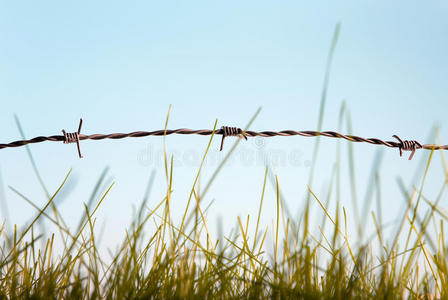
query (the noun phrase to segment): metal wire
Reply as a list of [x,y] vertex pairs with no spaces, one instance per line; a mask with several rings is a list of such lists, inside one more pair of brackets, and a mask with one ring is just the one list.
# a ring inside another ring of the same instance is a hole
[[410,161],[413,157],[416,151],[416,149],[421,149],[422,147],[422,146],[419,142],[415,141],[403,141],[396,135],[394,135],[392,136],[398,140],[400,144],[399,147],[400,153],[400,157],[401,157],[403,153],[402,152],[403,150],[408,151],[412,151],[411,155],[410,155],[409,159]]
[[241,128],[233,127],[223,126],[221,127],[222,135],[222,139],[220,149],[221,152],[223,149],[224,141],[225,137],[230,136],[234,136],[243,137],[246,141],[247,139],[247,137],[244,132]]
[[[222,135],[221,148],[222,151],[225,137],[230,136],[236,136],[241,137],[247,140],[248,137],[267,137],[284,136],[282,137],[292,136],[315,137],[320,136],[344,139],[353,142],[362,142],[376,145],[380,145],[392,148],[399,148],[401,157],[403,151],[412,151],[409,160],[412,159],[417,149],[436,150],[448,150],[448,145],[441,145],[427,144],[423,145],[416,141],[412,140],[401,140],[398,136],[394,135],[398,142],[392,141],[387,141],[376,138],[365,138],[353,135],[346,135],[332,131],[296,131],[292,130],[274,131],[244,131],[240,128],[223,126],[221,129],[215,130],[214,134]],[[0,149],[19,147],[29,144],[39,143],[47,141],[70,143],[77,143],[79,157],[82,158],[79,141],[86,140],[121,139],[134,137],[160,136],[177,134],[182,135],[197,135],[208,136],[213,134],[213,130],[195,130],[183,128],[172,130],[138,131],[127,133],[96,134],[88,135],[80,134],[82,123],[82,118],[80,121],[78,132],[74,133],[67,133],[63,130],[63,135],[44,136],[40,136],[27,140],[20,140],[5,144],[0,144]]]
[[82,125],[82,119],[80,119],[79,127],[77,132],[71,133],[66,133],[66,131],[64,130],[62,130],[65,140],[64,139],[64,144],[72,143],[76,143],[77,145],[78,152],[79,158],[81,158],[83,157],[81,153],[79,140],[79,136],[81,131]]

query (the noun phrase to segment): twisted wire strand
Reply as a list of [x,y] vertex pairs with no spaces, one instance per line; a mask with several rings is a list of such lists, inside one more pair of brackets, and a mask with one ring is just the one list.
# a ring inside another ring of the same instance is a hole
[[[422,144],[413,140],[401,140],[398,136],[394,135],[398,142],[394,141],[387,141],[376,138],[365,138],[353,135],[346,135],[332,131],[297,131],[293,130],[271,131],[244,131],[240,128],[223,126],[221,129],[215,130],[214,134],[222,135],[221,148],[222,149],[225,137],[232,136],[236,136],[241,137],[247,140],[248,137],[273,137],[280,136],[287,137],[292,136],[315,137],[322,136],[332,138],[344,139],[351,142],[366,143],[385,146],[391,148],[399,148],[401,156],[403,151],[412,151],[410,158],[411,160],[417,149],[434,150],[448,150],[448,145]],[[63,135],[41,136],[35,137],[31,139],[14,141],[10,143],[0,144],[0,149],[20,147],[29,144],[39,143],[48,141],[70,143],[77,143],[79,156],[82,157],[78,141],[87,140],[121,139],[154,136],[160,136],[177,134],[180,135],[195,135],[208,136],[213,134],[213,130],[201,129],[203,130],[196,130],[185,128],[170,130],[142,131],[138,131],[127,133],[96,134],[86,135],[80,133],[82,123],[81,119],[78,132],[74,133],[68,134],[63,131]]]
[[62,130],[65,140],[64,139],[64,144],[72,143],[76,143],[77,145],[77,147],[79,158],[81,158],[83,157],[81,153],[79,140],[80,140],[79,138],[82,126],[82,119],[80,119],[79,128],[78,126],[78,131],[73,133],[68,133],[64,130]]
[[228,136],[243,137],[246,141],[247,139],[247,137],[244,131],[240,128],[234,127],[222,126],[221,128],[222,134],[222,138],[221,142],[220,151],[223,151],[224,139]]
[[409,141],[408,140],[404,141],[403,141],[396,135],[394,135],[392,136],[398,140],[400,144],[399,149],[401,158],[403,150],[409,151],[413,151],[412,152],[410,156],[409,159],[410,161],[413,157],[417,149],[421,149],[422,147],[422,145],[418,142],[413,140]]

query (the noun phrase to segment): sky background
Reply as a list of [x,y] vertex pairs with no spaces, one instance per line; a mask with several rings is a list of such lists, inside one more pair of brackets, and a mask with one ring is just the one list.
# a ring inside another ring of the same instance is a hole
[[[434,126],[439,125],[442,143],[448,143],[447,99],[448,75],[448,5],[446,1],[345,1],[341,2],[281,1],[159,1],[95,1],[62,2],[58,1],[0,1],[0,142],[5,143],[21,139],[13,115],[18,115],[27,137],[60,134],[61,130],[76,131],[80,116],[84,119],[83,134],[163,129],[168,109],[173,104],[168,128],[211,129],[218,118],[218,125],[244,127],[259,106],[263,108],[251,128],[255,130],[315,130],[317,126],[326,62],[336,24],[342,24],[332,66],[323,124],[323,130],[337,130],[340,107],[344,101],[350,113],[354,135],[392,140],[392,134],[426,143],[435,142],[430,137]],[[68,188],[58,206],[70,224],[76,224],[96,181],[105,167],[109,167],[108,181],[116,183],[97,215],[98,224],[107,224],[104,235],[107,244],[114,245],[118,234],[121,238],[132,216],[133,208],[142,200],[151,172],[156,172],[149,202],[151,208],[167,193],[162,155],[163,138],[154,137],[120,141],[85,141],[81,143],[84,159],[78,159],[75,145],[47,142],[30,147],[47,188],[53,194],[69,170],[73,168]],[[204,199],[204,205],[214,201],[209,213],[210,227],[214,226],[220,216],[227,229],[235,223],[236,217],[257,214],[266,164],[278,178],[286,202],[293,211],[300,211],[305,199],[315,139],[300,137],[255,139],[240,143],[229,164],[224,167]],[[361,208],[376,152],[382,149],[381,190],[385,223],[397,224],[405,204],[396,180],[401,177],[407,185],[420,184],[420,178],[413,175],[429,157],[429,152],[418,151],[413,161],[398,157],[398,149],[386,149],[366,144],[355,144],[354,153],[357,200]],[[6,199],[11,223],[24,224],[36,211],[7,187],[14,187],[42,207],[47,201],[34,173],[24,148],[0,150],[1,198]],[[166,139],[168,155],[174,155],[173,214],[177,221],[185,206],[209,138],[195,136],[171,136]],[[335,160],[337,141],[322,138],[312,188],[318,196],[324,198]],[[430,169],[425,193],[431,200],[437,195],[444,180],[440,154],[436,154]],[[348,170],[347,142],[341,142],[342,203],[353,216]],[[211,144],[209,160],[203,170],[201,182],[204,186],[223,157],[218,136]],[[275,209],[275,189],[268,183],[263,221],[270,225]],[[236,139],[227,138],[224,155]],[[7,214],[2,206],[2,219]]]

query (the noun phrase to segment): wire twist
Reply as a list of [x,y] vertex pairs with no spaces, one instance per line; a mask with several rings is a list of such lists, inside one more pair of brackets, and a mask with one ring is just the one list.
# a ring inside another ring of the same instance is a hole
[[418,142],[414,140],[408,140],[402,141],[397,135],[393,135],[393,137],[397,139],[399,141],[399,145],[400,157],[402,157],[403,151],[412,151],[411,155],[410,155],[409,159],[410,161],[413,157],[416,151],[416,149],[420,149],[424,147]]
[[241,138],[242,136],[246,141],[247,139],[247,137],[244,132],[241,128],[234,127],[222,126],[221,129],[222,138],[221,142],[220,151],[222,151],[223,150],[224,140],[227,136],[236,136]]
[[63,142],[64,144],[75,143],[77,144],[77,147],[79,158],[83,158],[80,147],[79,139],[82,126],[82,123],[83,121],[81,117],[79,125],[78,130],[77,132],[69,133],[67,133],[63,128],[62,132],[65,138]]

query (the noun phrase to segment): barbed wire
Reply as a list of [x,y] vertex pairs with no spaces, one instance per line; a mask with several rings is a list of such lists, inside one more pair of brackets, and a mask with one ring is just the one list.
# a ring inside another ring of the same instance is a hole
[[411,160],[418,149],[435,150],[448,150],[448,145],[422,144],[414,140],[402,140],[396,135],[392,135],[399,142],[393,141],[386,141],[376,138],[365,138],[353,135],[346,135],[332,131],[297,131],[293,130],[271,131],[243,131],[241,128],[224,126],[216,130],[195,130],[186,128],[182,128],[173,130],[138,131],[127,133],[95,134],[87,135],[81,134],[82,122],[82,118],[80,120],[78,131],[73,133],[68,133],[64,130],[62,130],[63,135],[41,136],[26,140],[20,140],[5,144],[0,144],[0,149],[20,147],[25,145],[50,141],[56,142],[61,141],[66,144],[71,143],[76,143],[79,157],[83,158],[80,147],[80,141],[85,140],[93,140],[116,139],[133,138],[153,136],[163,136],[176,134],[183,135],[197,135],[208,136],[213,134],[222,135],[220,151],[222,151],[225,138],[231,136],[243,138],[247,140],[248,137],[270,137],[281,136],[285,137],[290,136],[316,137],[320,136],[344,139],[353,142],[362,142],[377,145],[381,145],[392,148],[399,148],[401,157],[404,151],[412,151],[409,160]]

